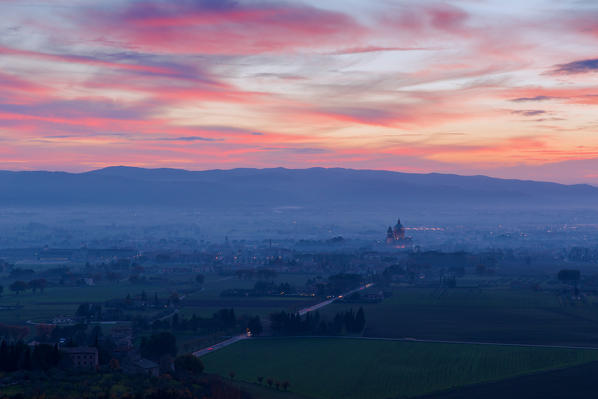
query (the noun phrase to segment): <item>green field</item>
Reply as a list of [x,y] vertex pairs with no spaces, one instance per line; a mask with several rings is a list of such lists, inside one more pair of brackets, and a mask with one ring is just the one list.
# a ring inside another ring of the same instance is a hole
[[392,341],[327,338],[298,338],[278,339],[274,338],[243,341],[202,358],[208,372],[227,376],[231,370],[236,374],[235,379],[255,383],[258,376],[281,381],[289,381],[293,392],[309,397],[327,399],[369,399],[397,397],[412,397],[450,388],[503,379],[539,371],[572,366],[598,360],[598,351],[478,345],[416,343]]
[[350,308],[364,307],[366,317],[366,328],[364,334],[371,337],[432,339],[487,342],[598,346],[598,315],[596,298],[588,297],[585,303],[563,304],[554,293],[520,289],[499,288],[478,290],[462,289],[449,290],[440,295],[435,289],[406,287],[394,289],[392,296],[377,304],[350,304],[334,303],[322,311],[330,319],[337,312]]
[[[173,292],[185,296],[180,305],[180,313],[184,318],[196,314],[202,317],[209,317],[222,308],[234,308],[238,317],[259,315],[263,318],[267,318],[269,314],[283,310],[294,311],[308,306],[319,299],[306,297],[221,297],[220,293],[225,289],[238,288],[252,288],[257,280],[241,280],[232,276],[225,277],[214,274],[208,274],[202,287],[195,282],[195,275],[173,275],[162,281],[158,280],[133,283],[126,281],[112,282],[100,281],[94,286],[63,286],[52,284],[46,288],[44,293],[28,291],[16,294],[8,288],[14,279],[0,278],[0,285],[4,285],[4,291],[0,298],[0,306],[20,306],[15,310],[0,310],[0,323],[15,324],[23,324],[29,320],[37,322],[47,322],[60,315],[72,316],[82,302],[101,303],[111,299],[124,298],[129,294],[134,297],[144,291],[151,299],[156,292],[161,299],[168,298]],[[301,274],[281,274],[274,281],[278,283],[287,282],[301,287],[311,275]],[[154,308],[143,311],[126,310],[127,314],[134,315],[138,314],[151,318],[156,312]]]
[[8,291],[8,283],[4,283],[5,291],[0,300],[0,306],[7,306],[18,305],[22,308],[15,310],[0,310],[0,323],[21,324],[29,320],[40,322],[46,322],[59,315],[74,315],[77,308],[82,302],[100,303],[110,299],[125,298],[127,294],[136,295],[144,291],[151,297],[155,292],[162,298],[168,297],[170,293],[189,286],[181,284],[170,284],[162,286],[155,283],[139,284],[131,284],[127,282],[110,283],[102,282],[90,287],[82,286],[51,286],[45,289],[44,293],[28,291],[18,294]]

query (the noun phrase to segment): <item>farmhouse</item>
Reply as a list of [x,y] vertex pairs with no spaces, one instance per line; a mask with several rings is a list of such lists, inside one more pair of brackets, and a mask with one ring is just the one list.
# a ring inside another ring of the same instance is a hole
[[95,370],[98,365],[98,350],[94,347],[63,347],[59,350],[64,354],[65,359],[64,363],[65,367],[80,370]]
[[140,374],[144,374],[156,377],[160,375],[160,369],[158,364],[150,360],[144,358],[140,358],[132,362],[133,369],[133,373]]

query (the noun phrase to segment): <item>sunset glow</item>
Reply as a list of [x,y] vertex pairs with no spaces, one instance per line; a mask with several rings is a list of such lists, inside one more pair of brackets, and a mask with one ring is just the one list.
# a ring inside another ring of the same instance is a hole
[[0,168],[14,170],[54,170],[83,171],[111,165],[184,168],[190,170],[245,167],[336,167],[472,174],[598,184],[598,4],[593,1],[380,1],[307,1],[278,2],[215,0],[104,0],[0,0]]

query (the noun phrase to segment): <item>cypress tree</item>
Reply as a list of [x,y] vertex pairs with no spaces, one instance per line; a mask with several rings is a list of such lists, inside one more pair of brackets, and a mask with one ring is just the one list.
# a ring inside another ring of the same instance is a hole
[[356,326],[356,332],[362,332],[365,326],[365,316],[364,311],[362,307],[360,307],[357,313],[355,322]]

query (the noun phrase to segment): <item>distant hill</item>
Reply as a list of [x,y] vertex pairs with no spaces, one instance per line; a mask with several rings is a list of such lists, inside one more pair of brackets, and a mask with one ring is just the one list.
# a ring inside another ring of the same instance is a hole
[[24,172],[0,171],[0,204],[7,206],[30,205],[124,205],[189,207],[210,209],[291,206],[324,209],[360,209],[376,207],[391,208],[400,204],[418,206],[466,207],[472,205],[507,206],[539,206],[548,205],[571,206],[596,204],[598,199],[598,187],[586,185],[566,185],[544,182],[499,179],[482,176],[464,176],[444,174],[416,174],[371,170],[358,170],[335,168],[286,169],[282,168],[193,171],[174,169],[147,169],[118,166],[81,173],[49,172],[42,171]]

